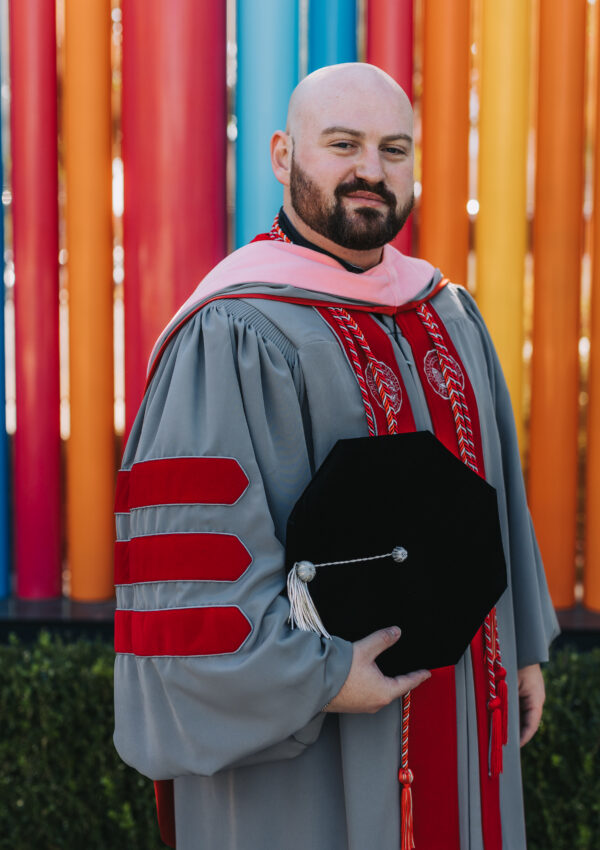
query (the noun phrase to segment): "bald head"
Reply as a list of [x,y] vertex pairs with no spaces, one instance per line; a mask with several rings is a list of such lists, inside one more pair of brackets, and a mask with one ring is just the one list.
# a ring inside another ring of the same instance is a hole
[[336,126],[336,116],[342,118],[353,104],[361,110],[370,109],[374,110],[385,109],[392,115],[397,114],[404,123],[408,120],[412,133],[412,108],[408,97],[396,81],[381,69],[365,63],[344,63],[318,69],[303,79],[293,91],[289,103],[286,130],[293,138],[301,138],[304,132],[315,128],[315,124],[325,121],[327,126]]
[[305,238],[339,257],[366,268],[380,261],[382,246],[393,239],[409,215],[413,201],[413,116],[409,99],[398,84],[381,69],[362,63],[347,63],[319,69],[305,78],[295,89],[290,100],[286,131],[276,130],[271,140],[271,158],[274,174],[284,187],[284,210],[294,225]]

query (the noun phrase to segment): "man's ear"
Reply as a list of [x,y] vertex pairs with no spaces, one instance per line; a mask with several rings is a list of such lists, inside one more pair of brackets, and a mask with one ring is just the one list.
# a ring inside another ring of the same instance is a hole
[[283,131],[279,130],[273,134],[270,145],[272,169],[277,180],[284,186],[289,186],[292,154],[292,139],[290,135]]

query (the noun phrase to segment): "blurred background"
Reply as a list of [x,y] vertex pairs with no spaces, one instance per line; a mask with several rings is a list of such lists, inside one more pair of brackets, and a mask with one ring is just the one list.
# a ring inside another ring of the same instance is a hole
[[498,349],[512,395],[531,508],[553,596],[564,627],[600,639],[600,214],[599,3],[589,0],[204,0],[0,0],[1,134],[5,323],[0,355],[4,355],[6,440],[0,447],[0,625],[112,622],[113,485],[122,447],[142,396],[146,363],[155,338],[201,278],[222,256],[269,228],[283,197],[270,168],[268,142],[273,130],[283,126],[290,91],[306,73],[324,65],[355,60],[376,63],[397,79],[413,100],[416,116],[416,210],[395,243],[402,251],[426,258],[475,294]]

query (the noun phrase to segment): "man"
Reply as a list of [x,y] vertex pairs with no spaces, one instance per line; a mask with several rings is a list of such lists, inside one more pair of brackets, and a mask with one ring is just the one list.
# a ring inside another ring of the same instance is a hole
[[[284,188],[284,203],[272,231],[231,255],[209,274],[162,335],[153,354],[147,391],[126,448],[117,495],[116,746],[123,759],[157,782],[160,819],[179,849],[212,848],[226,850],[395,850],[412,845],[410,786],[413,773],[414,837],[417,850],[521,850],[525,845],[518,750],[538,729],[544,696],[540,667],[557,628],[526,506],[510,402],[493,347],[473,300],[425,261],[404,257],[387,245],[403,225],[413,205],[413,117],[408,98],[391,78],[371,65],[349,64],[317,70],[297,87],[290,102],[287,130],[274,133],[271,147],[273,170]],[[385,678],[375,664],[375,657],[401,637],[394,624],[353,644],[290,628],[284,566],[285,522],[297,498],[338,438],[429,429],[496,487],[510,584],[493,615],[456,668]],[[413,688],[409,727],[405,700],[399,699]]]

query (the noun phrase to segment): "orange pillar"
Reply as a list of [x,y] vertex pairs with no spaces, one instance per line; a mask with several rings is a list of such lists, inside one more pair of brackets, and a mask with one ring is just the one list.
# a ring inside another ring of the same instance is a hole
[[[594,209],[592,233],[591,340],[588,385],[589,404],[588,409],[587,435],[586,504],[585,516],[586,520],[584,574],[584,605],[596,611],[600,611],[600,512],[600,51],[597,51],[597,70],[598,76],[596,105],[594,188]],[[600,45],[600,15],[596,15],[596,43]]]
[[469,75],[469,0],[428,0],[424,5],[424,19],[422,125],[422,191],[420,211],[419,255],[432,262],[456,283],[466,284],[469,228],[466,206],[468,197]]
[[83,601],[94,601],[112,597],[112,558],[113,528],[112,509],[114,480],[113,347],[112,332],[113,314],[111,167],[111,71],[110,64],[111,0],[66,0],[65,23],[64,129],[67,201],[67,238],[68,258],[71,428],[67,457],[68,559],[71,576],[71,597]]
[[585,22],[586,18],[586,0],[545,0],[540,5],[539,38],[539,81],[536,184],[534,230],[534,260],[535,278],[529,495],[530,503],[554,604],[560,608],[574,604],[575,565],[578,398],[579,363],[578,356],[580,275],[582,240]]

